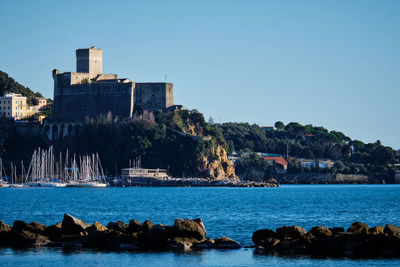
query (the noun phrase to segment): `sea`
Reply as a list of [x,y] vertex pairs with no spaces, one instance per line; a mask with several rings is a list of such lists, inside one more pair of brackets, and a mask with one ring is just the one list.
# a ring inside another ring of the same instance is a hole
[[289,257],[269,255],[256,255],[253,248],[245,248],[253,245],[251,238],[254,231],[265,228],[274,229],[287,225],[295,225],[303,227],[308,230],[315,226],[340,227],[348,228],[354,221],[360,221],[372,226],[389,224],[400,225],[400,185],[282,185],[278,188],[187,187],[75,188],[0,188],[0,220],[11,225],[14,220],[35,221],[49,225],[62,221],[65,212],[91,223],[98,221],[105,225],[109,222],[121,220],[128,223],[131,218],[141,221],[150,220],[154,223],[173,225],[175,218],[202,218],[209,238],[227,236],[239,242],[244,248],[238,250],[209,250],[190,252],[106,252],[87,249],[75,250],[67,250],[59,248],[40,248],[24,249],[0,248],[0,266],[192,266],[352,266],[400,266],[400,259],[382,259],[314,258],[306,256]]

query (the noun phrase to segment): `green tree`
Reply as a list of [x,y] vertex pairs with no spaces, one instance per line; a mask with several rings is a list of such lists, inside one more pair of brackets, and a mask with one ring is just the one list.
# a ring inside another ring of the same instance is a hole
[[283,130],[285,127],[284,123],[280,121],[277,121],[274,126],[276,126],[274,127],[278,130]]

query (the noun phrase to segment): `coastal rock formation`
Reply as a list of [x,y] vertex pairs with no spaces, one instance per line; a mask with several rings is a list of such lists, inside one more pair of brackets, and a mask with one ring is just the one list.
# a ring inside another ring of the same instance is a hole
[[384,227],[380,226],[374,227],[370,229],[366,224],[359,222],[354,222],[345,233],[344,229],[339,227],[329,228],[322,226],[313,227],[310,231],[306,232],[303,228],[296,226],[286,226],[277,228],[276,232],[269,229],[258,230],[254,232],[252,238],[253,242],[256,246],[256,253],[261,254],[292,255],[307,255],[319,257],[340,257],[369,258],[386,257],[384,258],[400,257],[400,227],[388,224]]
[[214,240],[207,237],[205,227],[201,219],[176,219],[173,226],[158,224],[154,224],[149,219],[142,223],[131,219],[128,225],[121,221],[107,223],[107,227],[96,221],[91,225],[69,214],[65,214],[62,223],[48,226],[35,222],[29,224],[19,220],[15,221],[12,227],[0,221],[0,246],[27,247],[38,247],[43,246],[62,247],[72,249],[78,249],[83,247],[107,250],[137,250],[142,251],[165,250],[217,249],[235,249],[241,247],[239,243],[227,237],[221,237]]
[[234,163],[228,159],[226,150],[222,146],[218,145],[212,151],[215,157],[211,158],[203,155],[199,168],[202,174],[212,179],[219,180],[224,180],[239,181],[239,177],[235,175],[235,170]]

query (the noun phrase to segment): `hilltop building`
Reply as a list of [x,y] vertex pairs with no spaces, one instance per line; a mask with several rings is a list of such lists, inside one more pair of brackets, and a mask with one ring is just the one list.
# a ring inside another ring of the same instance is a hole
[[56,69],[52,72],[54,80],[54,119],[59,122],[66,121],[82,121],[88,118],[95,118],[102,114],[103,115],[111,114],[120,118],[128,118],[133,116],[135,106],[139,106],[144,110],[164,110],[174,105],[173,88],[173,84],[164,82],[152,83],[136,83],[126,78],[118,78],[117,74],[103,74],[102,69],[102,60],[103,50],[95,47],[85,49],[80,49],[76,50],[76,72],[67,72],[61,73]]

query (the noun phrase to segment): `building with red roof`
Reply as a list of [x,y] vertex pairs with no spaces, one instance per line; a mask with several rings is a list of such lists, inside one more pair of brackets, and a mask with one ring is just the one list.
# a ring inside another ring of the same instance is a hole
[[278,173],[286,173],[287,171],[287,166],[288,164],[286,160],[282,157],[265,156],[261,156],[262,159],[269,162],[271,166],[274,166],[275,168],[275,172]]

